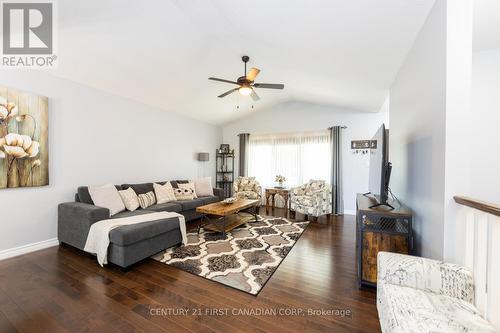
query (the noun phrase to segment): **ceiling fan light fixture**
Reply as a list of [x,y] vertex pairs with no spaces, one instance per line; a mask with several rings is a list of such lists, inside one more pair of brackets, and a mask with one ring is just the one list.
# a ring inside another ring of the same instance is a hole
[[253,91],[251,87],[245,86],[243,86],[238,89],[238,90],[241,95],[247,96],[251,94],[252,92]]
[[246,96],[250,96],[254,102],[255,102],[261,99],[253,88],[266,89],[284,89],[284,84],[257,83],[255,83],[255,79],[260,72],[259,68],[251,68],[247,73],[247,63],[249,60],[249,56],[243,56],[242,59],[244,63],[245,68],[244,75],[239,77],[236,81],[227,80],[214,77],[209,77],[209,80],[217,81],[236,85],[238,86],[217,96],[218,98],[222,98],[227,96],[239,90],[240,95]]

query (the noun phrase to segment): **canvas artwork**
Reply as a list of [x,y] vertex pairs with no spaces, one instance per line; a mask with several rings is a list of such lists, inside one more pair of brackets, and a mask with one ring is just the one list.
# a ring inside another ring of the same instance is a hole
[[31,187],[49,185],[48,121],[48,98],[21,91],[0,86],[0,188]]

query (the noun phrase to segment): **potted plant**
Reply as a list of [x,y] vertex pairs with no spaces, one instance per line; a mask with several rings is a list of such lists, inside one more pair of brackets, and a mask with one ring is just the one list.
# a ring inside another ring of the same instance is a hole
[[278,188],[282,188],[284,187],[284,183],[286,180],[286,178],[282,175],[276,175],[275,180],[275,182],[279,185],[275,186]]

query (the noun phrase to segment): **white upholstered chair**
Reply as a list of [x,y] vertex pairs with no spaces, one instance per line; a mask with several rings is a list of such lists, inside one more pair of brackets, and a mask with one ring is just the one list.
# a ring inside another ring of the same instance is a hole
[[474,305],[474,285],[472,272],[461,266],[440,261],[400,254],[379,251],[377,265],[377,306],[382,332],[495,332],[493,326],[481,316],[480,312]]
[[298,212],[307,216],[312,216],[316,218],[323,215],[327,215],[327,219],[329,219],[332,211],[332,190],[331,186],[322,180],[310,180],[308,183],[291,189],[290,196],[290,207],[293,218],[296,212]]
[[239,176],[235,181],[233,185],[233,196],[237,198],[256,199],[260,200],[262,195],[262,189],[258,181],[253,177],[245,177]]

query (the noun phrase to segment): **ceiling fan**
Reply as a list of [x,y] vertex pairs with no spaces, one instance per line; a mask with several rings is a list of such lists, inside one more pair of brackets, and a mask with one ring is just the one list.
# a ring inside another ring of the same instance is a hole
[[254,82],[255,79],[260,72],[259,68],[251,68],[247,75],[246,65],[250,58],[247,56],[243,56],[242,59],[245,67],[244,72],[244,76],[239,77],[236,81],[227,80],[213,77],[209,77],[209,80],[211,80],[239,85],[238,87],[230,90],[218,96],[220,99],[238,90],[240,94],[245,96],[250,95],[254,101],[258,101],[260,98],[255,91],[254,88],[277,89],[284,89],[284,84],[257,83]]

